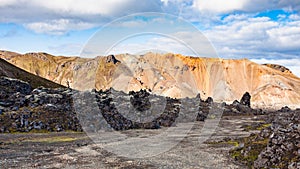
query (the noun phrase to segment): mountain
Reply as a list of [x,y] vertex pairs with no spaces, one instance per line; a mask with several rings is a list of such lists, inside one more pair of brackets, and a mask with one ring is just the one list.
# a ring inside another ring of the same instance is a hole
[[200,92],[202,100],[212,96],[217,101],[222,101],[231,102],[240,98],[246,91],[250,93],[253,107],[268,108],[279,108],[286,105],[295,108],[300,106],[300,79],[287,69],[279,65],[269,64],[263,65],[257,64],[246,59],[238,59],[240,60],[183,56],[179,54],[167,54],[147,53],[143,55],[138,55],[122,54],[114,56],[112,55],[104,57],[88,58],[55,56],[45,53],[35,53],[19,54],[1,51],[0,57],[13,64],[29,72],[65,86],[69,85],[75,89],[84,90],[95,88],[98,89],[107,89],[112,87],[118,90],[128,91],[133,90],[146,89],[154,93],[177,98],[184,97],[193,97]]
[[0,59],[0,77],[2,76],[21,80],[29,83],[33,88],[38,88],[36,87],[43,86],[49,88],[55,88],[64,87],[64,86],[57,84],[51,81],[38,76],[27,72],[13,65],[2,59]]

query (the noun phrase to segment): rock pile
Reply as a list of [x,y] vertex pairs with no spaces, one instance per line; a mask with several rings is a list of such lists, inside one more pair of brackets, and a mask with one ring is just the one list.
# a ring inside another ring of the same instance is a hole
[[[82,105],[89,105],[87,106],[79,106],[83,108],[78,112],[84,112],[85,116],[88,115],[93,121],[98,117],[100,111],[105,123],[100,121],[96,123],[91,130],[99,130],[105,125],[109,124],[109,126],[115,130],[140,129],[138,128],[153,129],[163,127],[169,127],[176,124],[176,122],[185,122],[204,121],[209,115],[214,118],[225,113],[225,115],[239,115],[248,114],[255,115],[265,113],[261,110],[255,110],[250,107],[250,95],[247,91],[242,98],[241,103],[237,101],[235,103],[228,105],[225,103],[215,103],[211,97],[205,100],[201,100],[200,95],[198,95],[194,98],[173,99],[168,97],[164,97],[152,94],[151,94],[145,90],[141,90],[136,92],[132,91],[127,94],[123,92],[117,91],[111,88],[111,89],[104,91],[96,91],[92,94],[85,93],[86,97],[82,97]],[[95,123],[84,118],[80,121],[89,121],[87,124],[95,124]],[[94,102],[94,106],[87,104]],[[95,110],[96,105],[98,106],[99,110]],[[96,100],[88,100],[91,98],[96,98]]]
[[268,139],[268,143],[266,148],[259,154],[258,159],[254,163],[254,168],[283,168],[296,169],[300,168],[300,111],[299,109],[295,111],[275,112],[270,114],[268,120],[271,126],[266,128],[260,132],[259,137],[266,138]]
[[32,89],[30,85],[26,82],[20,80],[8,78],[6,77],[1,77],[0,80],[0,87],[1,85],[0,91],[1,97],[6,98],[10,97],[8,96],[17,92],[18,92],[22,94],[28,94],[30,93]]
[[31,86],[27,83],[19,80],[0,77],[0,84],[1,88],[0,93],[0,132],[28,132],[33,130],[46,131],[59,131],[68,130],[81,131],[81,127],[78,120],[72,107],[72,100],[71,96],[73,92],[71,90],[63,88],[53,89],[49,89],[41,87],[36,89],[32,90]]
[[[99,130],[107,127],[108,126],[115,130],[140,129],[138,128],[152,129],[156,129],[162,126],[168,127],[172,125],[175,121],[178,116],[180,108],[179,107],[179,99],[166,98],[159,96],[150,95],[146,90],[141,90],[137,92],[132,91],[128,94],[121,92],[115,90],[111,88],[111,89],[104,91],[96,91],[93,93],[85,93],[85,95],[91,95],[85,97],[83,93],[79,93],[82,95],[77,98],[83,98],[79,100],[81,105],[87,105],[85,106],[80,106],[77,110],[82,113],[79,114],[80,118],[79,117],[80,121],[86,123],[86,124],[90,130]],[[162,105],[163,108],[159,113],[156,108]],[[96,98],[96,102],[94,101],[84,99],[87,98]],[[94,106],[92,105],[98,105],[98,110]],[[87,104],[93,102],[95,104]],[[152,105],[156,105],[155,109]]]
[[247,137],[238,141],[240,142],[239,146],[231,151],[231,155],[238,161],[247,165],[251,168],[283,168],[296,169],[300,168],[300,109],[295,110],[293,111],[287,107],[283,107],[281,110],[270,112],[266,115],[261,118],[261,120],[265,120],[265,124],[255,129],[261,131],[258,133],[254,133]]
[[27,132],[34,129],[38,130],[57,131],[69,130],[82,131],[79,119],[82,125],[90,130],[99,130],[107,127],[116,130],[139,129],[139,128],[152,129],[174,126],[178,122],[183,122],[204,121],[212,111],[212,109],[218,109],[218,114],[242,114],[257,113],[257,111],[249,107],[250,103],[250,96],[247,92],[241,100],[241,103],[237,101],[229,105],[225,103],[215,103],[212,97],[202,101],[199,95],[194,98],[175,99],[156,95],[150,93],[145,90],[141,90],[136,92],[132,91],[127,94],[123,92],[111,89],[104,91],[80,92],[65,88],[50,89],[41,87],[33,89],[28,83],[13,79],[5,78],[0,78],[0,83],[1,87],[0,94],[0,132]]

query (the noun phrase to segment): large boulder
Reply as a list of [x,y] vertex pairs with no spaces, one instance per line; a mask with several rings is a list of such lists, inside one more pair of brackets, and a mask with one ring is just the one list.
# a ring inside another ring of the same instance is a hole
[[120,62],[120,61],[116,59],[114,55],[109,55],[108,57],[107,55],[106,62],[107,63],[111,63],[115,64],[119,62]]
[[251,97],[251,96],[247,91],[242,97],[240,101],[240,104],[250,107],[251,107],[251,101],[250,103]]

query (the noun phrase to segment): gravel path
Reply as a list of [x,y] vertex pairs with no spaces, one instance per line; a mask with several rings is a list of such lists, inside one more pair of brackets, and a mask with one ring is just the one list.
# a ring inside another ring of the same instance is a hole
[[[169,150],[155,156],[143,158],[133,158],[121,157],[109,152],[93,142],[85,133],[58,133],[40,134],[36,133],[28,134],[0,134],[0,168],[90,168],[178,168],[232,168],[247,168],[236,164],[229,158],[228,152],[234,145],[216,145],[207,143],[228,138],[247,137],[250,133],[242,130],[241,126],[245,124],[251,124],[258,120],[251,117],[228,117],[222,118],[218,128],[210,138],[203,143],[199,143],[199,137],[202,137],[201,130],[203,126],[203,122],[197,122],[185,138],[177,145]],[[156,130],[131,130],[122,132],[128,136],[138,138],[145,138],[156,134],[164,129]],[[118,143],[122,144],[122,141]]]

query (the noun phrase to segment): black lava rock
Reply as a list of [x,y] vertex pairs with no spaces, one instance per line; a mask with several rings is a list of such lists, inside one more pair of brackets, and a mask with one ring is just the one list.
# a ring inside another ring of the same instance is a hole
[[242,97],[240,101],[241,104],[246,106],[251,107],[251,101],[250,103],[251,97],[251,96],[247,91]]
[[106,62],[107,63],[111,63],[115,64],[119,62],[120,62],[120,61],[116,59],[114,55],[109,55],[108,57],[107,55]]

